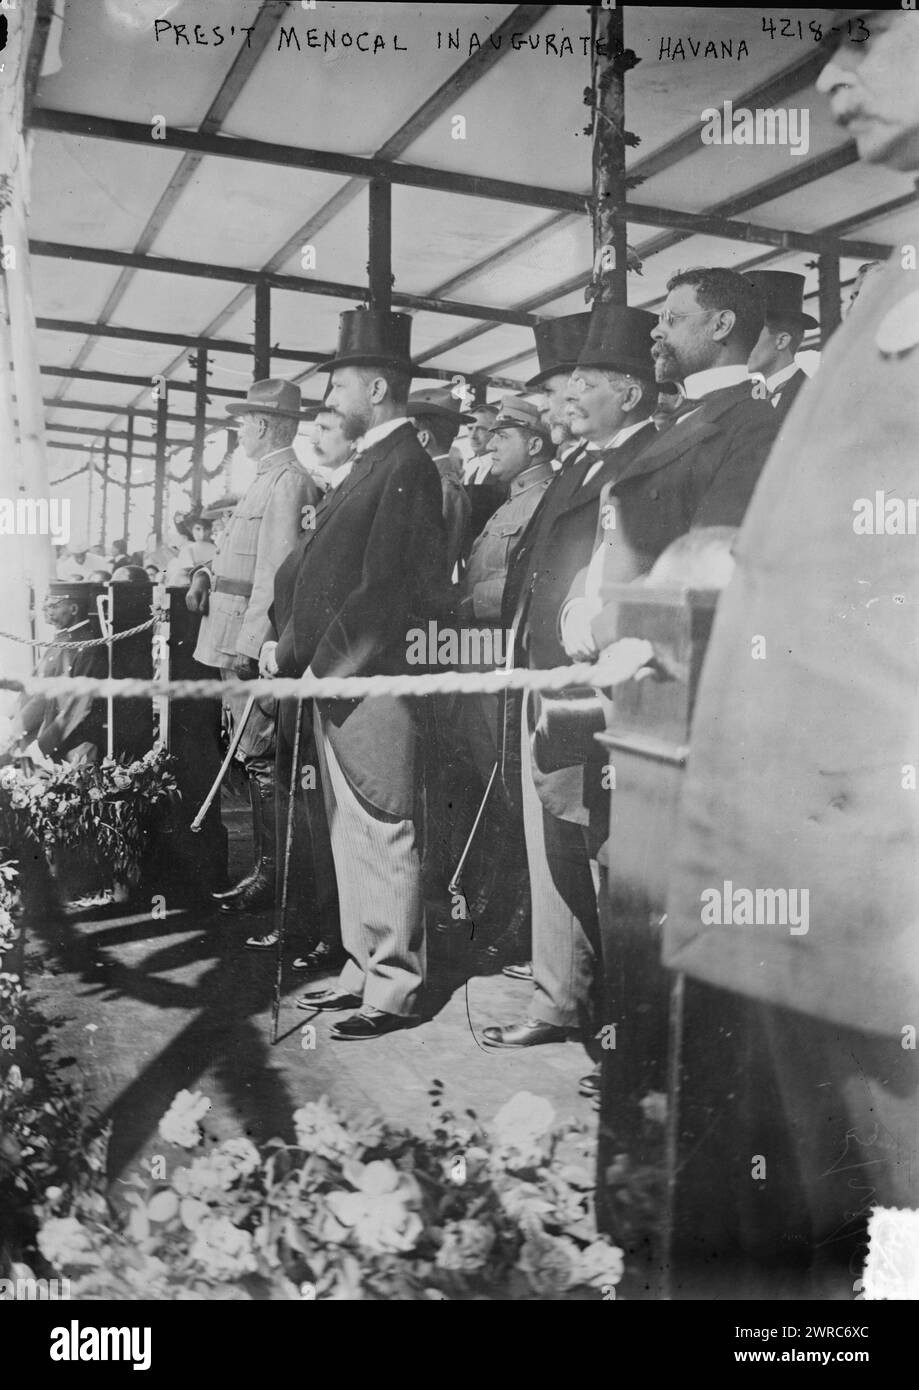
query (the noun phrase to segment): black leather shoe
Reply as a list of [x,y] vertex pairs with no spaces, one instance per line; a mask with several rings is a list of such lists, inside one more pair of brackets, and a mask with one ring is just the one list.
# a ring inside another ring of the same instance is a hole
[[253,950],[267,950],[276,948],[278,943],[279,935],[276,929],[263,935],[249,937],[244,944],[245,948]]
[[320,942],[303,957],[297,957],[292,964],[292,970],[300,972],[305,972],[312,975],[318,975],[331,970],[338,970],[344,963],[346,956],[342,949],[325,942]]
[[273,863],[263,863],[258,875],[249,885],[236,895],[228,898],[220,903],[220,912],[230,914],[252,913],[272,908],[275,904],[275,869]]
[[333,1026],[330,1031],[330,1037],[339,1040],[367,1040],[383,1036],[388,1033],[413,1026],[418,1020],[413,1017],[398,1016],[375,1010],[371,1013],[359,1012]]
[[256,864],[246,875],[230,888],[225,890],[212,892],[210,896],[214,902],[221,903],[237,897],[251,885],[255,882],[259,874],[260,864]]
[[519,1048],[566,1041],[573,1030],[528,1018],[511,1025],[487,1027],[482,1036],[484,1044],[494,1047]]
[[332,989],[306,992],[295,1001],[296,1007],[307,1011],[322,1010],[343,1010],[360,1007],[362,1000],[360,996]]
[[533,978],[533,966],[531,961],[512,964],[503,967],[502,972],[506,977],[532,982]]
[[600,1068],[598,1067],[593,1071],[580,1079],[578,1085],[578,1093],[583,1096],[593,1099],[599,1097],[601,1088],[601,1079]]

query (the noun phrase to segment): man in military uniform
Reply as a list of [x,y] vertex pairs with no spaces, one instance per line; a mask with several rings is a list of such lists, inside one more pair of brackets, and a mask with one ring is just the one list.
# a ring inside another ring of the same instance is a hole
[[[260,647],[272,632],[268,611],[272,601],[275,572],[300,536],[303,509],[319,504],[320,490],[301,465],[292,447],[301,417],[301,392],[295,384],[279,378],[253,382],[244,401],[227,405],[228,415],[240,421],[239,441],[247,456],[258,464],[255,480],[232,512],[214,561],[194,573],[186,601],[190,610],[204,612],[194,659],[219,669],[224,679],[256,679]],[[227,892],[213,895],[225,913],[257,911],[273,905],[275,889],[276,833],[274,766],[275,738],[275,701],[268,699],[255,702],[236,752],[248,778],[253,818],[255,863],[251,872]],[[247,701],[241,696],[226,700],[232,720],[239,720]],[[251,938],[251,945],[265,944],[263,938]]]

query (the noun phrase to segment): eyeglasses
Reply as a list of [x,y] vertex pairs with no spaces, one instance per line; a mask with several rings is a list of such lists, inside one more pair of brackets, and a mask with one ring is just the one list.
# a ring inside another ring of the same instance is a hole
[[677,320],[714,312],[712,309],[701,309],[697,311],[689,311],[685,313],[675,313],[669,309],[665,309],[656,313],[656,316],[659,324],[663,324],[669,327],[673,326]]

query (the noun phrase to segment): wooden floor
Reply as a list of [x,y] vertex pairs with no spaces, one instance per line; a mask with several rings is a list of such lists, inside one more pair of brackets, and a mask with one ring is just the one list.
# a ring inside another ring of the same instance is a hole
[[[487,1050],[480,1043],[482,1028],[523,1016],[531,987],[500,974],[501,959],[470,944],[469,923],[439,924],[436,910],[428,916],[429,971],[438,1010],[428,1022],[372,1042],[335,1042],[328,1033],[337,1014],[306,1015],[293,1006],[305,986],[303,978],[286,969],[278,1045],[269,1046],[275,952],[256,953],[242,948],[253,929],[270,930],[271,915],[237,922],[209,913],[170,908],[167,894],[165,919],[155,920],[151,912],[110,908],[68,913],[65,922],[30,925],[27,970],[29,993],[51,1025],[57,1057],[72,1060],[72,1076],[84,1086],[87,1104],[112,1122],[111,1177],[162,1149],[156,1125],[178,1090],[201,1090],[213,1100],[209,1129],[222,1138],[244,1132],[256,1139],[293,1138],[291,1115],[305,1101],[326,1094],[347,1113],[378,1112],[397,1123],[423,1129],[431,1116],[429,1088],[434,1078],[443,1083],[448,1104],[459,1110],[471,1108],[486,1120],[513,1094],[524,1089],[550,1099],[559,1118],[594,1119],[592,1105],[577,1094],[577,1079],[591,1069],[583,1047],[573,1042],[511,1052]],[[248,851],[241,813],[230,812],[231,866],[244,870]],[[315,1026],[315,1048],[304,1048],[303,1024]],[[287,960],[298,953],[295,939]]]

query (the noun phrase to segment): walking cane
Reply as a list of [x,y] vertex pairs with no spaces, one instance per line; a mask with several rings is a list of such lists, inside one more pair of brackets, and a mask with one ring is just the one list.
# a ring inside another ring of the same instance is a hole
[[[272,1016],[271,1045],[277,1044],[283,965],[283,951],[287,919],[289,871],[293,839],[295,803],[299,768],[302,725],[302,701],[298,700],[293,745],[284,851],[280,900],[277,913],[276,969]],[[309,806],[307,801],[307,822],[309,825]]]
[[[506,740],[507,704],[509,692],[503,691],[500,697],[503,701],[499,714],[501,722],[498,753],[471,829],[461,855],[448,886],[448,893],[458,894],[460,877],[474,842],[500,771],[503,766]],[[516,615],[510,632],[507,655],[504,664],[504,670],[514,669],[514,654],[518,621],[518,615]]]
[[200,833],[206,815],[220,788],[227,771],[238,747],[255,702],[255,695],[250,695],[241,717],[238,721],[227,753],[215,780],[206,798],[190,826],[191,833]]

